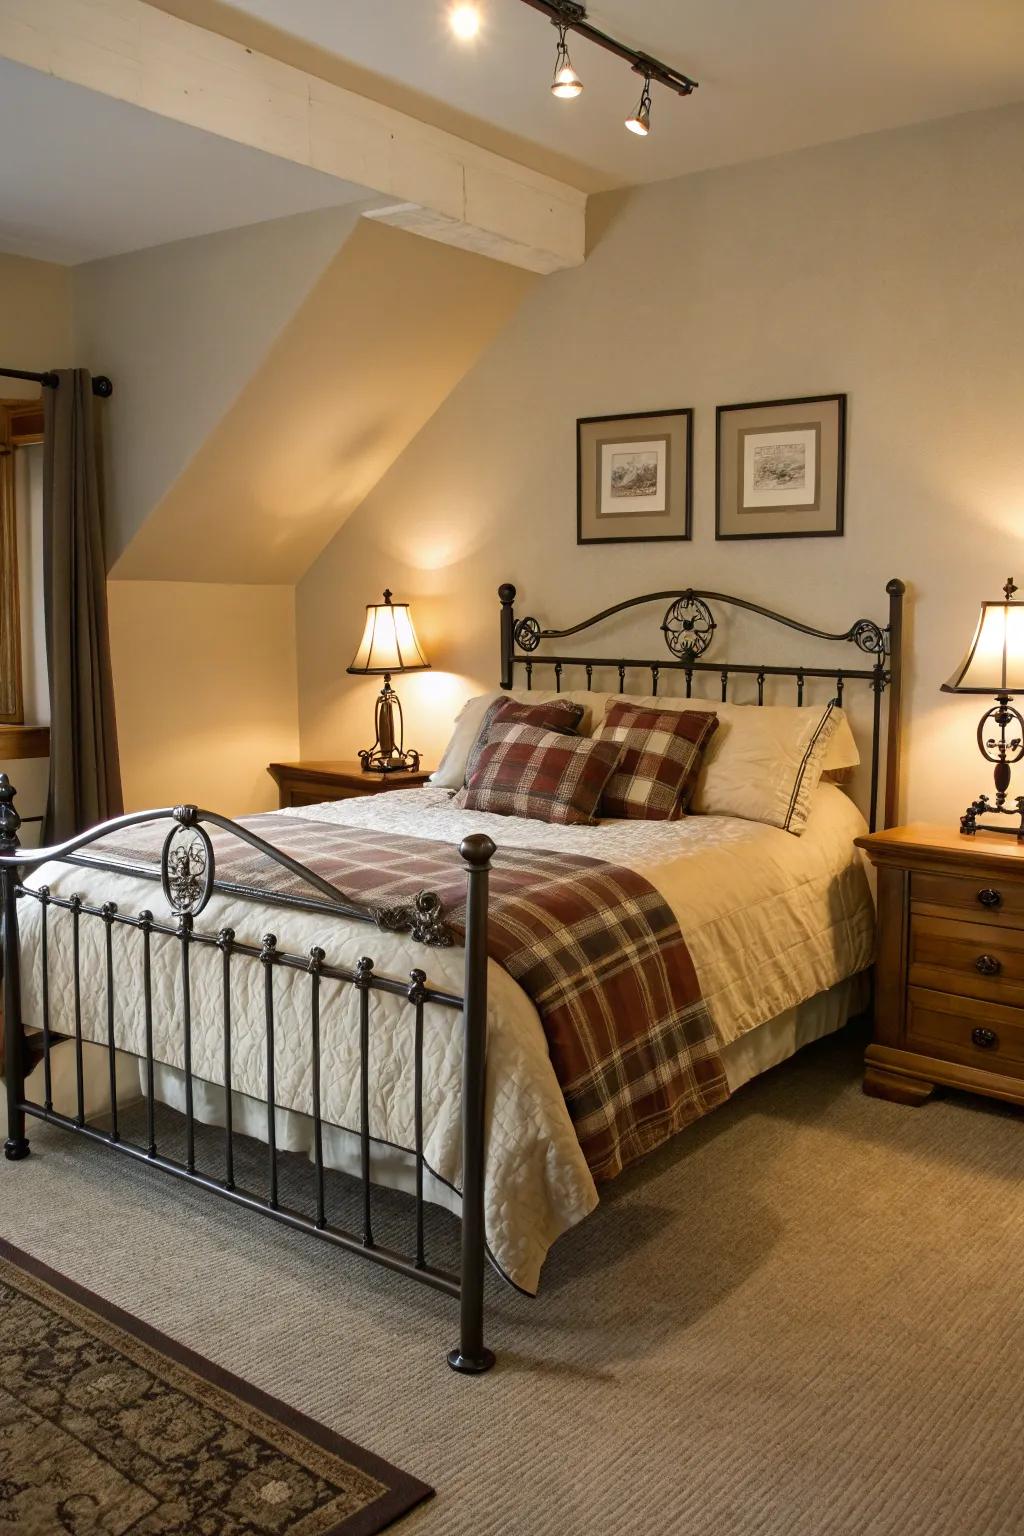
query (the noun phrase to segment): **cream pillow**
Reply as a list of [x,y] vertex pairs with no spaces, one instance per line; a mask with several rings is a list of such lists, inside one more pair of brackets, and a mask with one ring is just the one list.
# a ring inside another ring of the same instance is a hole
[[719,726],[704,752],[703,763],[688,813],[731,816],[764,823],[800,835],[805,829],[813,795],[819,782],[842,711],[832,702],[824,708],[789,706],[728,705],[705,700],[678,700],[663,698],[657,701],[662,708],[704,709],[718,714]]
[[[521,703],[542,703],[559,697],[582,705],[584,713],[577,727],[579,736],[589,737],[603,718],[604,696],[581,690],[557,692],[553,690],[496,690],[468,699],[456,717],[452,733],[437,770],[430,776],[429,783],[452,789],[460,789],[464,786],[467,761],[489,708],[499,698]],[[595,700],[601,701],[595,713]]]

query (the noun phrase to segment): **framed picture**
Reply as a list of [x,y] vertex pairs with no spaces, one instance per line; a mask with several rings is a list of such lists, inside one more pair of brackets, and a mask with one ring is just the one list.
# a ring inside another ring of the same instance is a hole
[[716,539],[841,536],[844,530],[846,395],[839,394],[787,400],[722,406],[717,408]]
[[689,408],[665,412],[651,412],[620,416],[585,418],[577,421],[577,544],[674,541],[691,539],[692,486],[691,470],[693,413]]

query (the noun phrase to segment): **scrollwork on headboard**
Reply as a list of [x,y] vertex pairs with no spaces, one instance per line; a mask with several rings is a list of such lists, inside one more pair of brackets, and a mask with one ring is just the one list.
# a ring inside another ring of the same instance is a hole
[[[564,667],[583,667],[589,689],[596,669],[611,668],[617,673],[620,692],[624,691],[627,670],[649,670],[655,695],[662,669],[682,670],[686,679],[686,694],[690,697],[693,672],[710,671],[720,674],[723,701],[727,701],[729,681],[733,675],[750,675],[756,679],[758,704],[763,704],[766,677],[794,679],[798,704],[803,704],[807,678],[834,678],[837,698],[841,704],[847,684],[867,682],[873,694],[871,751],[870,823],[873,830],[878,821],[882,740],[882,695],[889,692],[885,726],[885,772],[881,806],[883,825],[890,826],[898,819],[902,693],[902,606],[906,585],[896,577],[888,583],[889,617],[885,626],[870,618],[859,618],[843,631],[827,631],[735,595],[692,588],[646,594],[614,604],[564,629],[544,628],[534,616],[515,618],[516,587],[505,583],[498,589],[501,606],[501,687],[512,688],[517,664],[525,669],[528,688],[536,667],[552,667],[556,689],[560,689]],[[717,628],[714,604],[744,610],[783,627],[824,642],[851,646],[873,659],[871,667],[776,665],[728,660],[702,661],[712,645]],[[540,653],[542,642],[563,640],[579,635],[626,611],[655,603],[668,603],[659,629],[671,659]]]

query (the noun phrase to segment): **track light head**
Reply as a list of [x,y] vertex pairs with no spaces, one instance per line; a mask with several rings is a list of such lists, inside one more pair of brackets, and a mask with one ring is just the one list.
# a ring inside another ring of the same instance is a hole
[[582,81],[574,69],[568,50],[566,39],[567,27],[559,24],[559,41],[557,50],[554,74],[551,89],[553,95],[561,99],[574,99],[580,95],[584,88]]
[[651,130],[650,117],[652,102],[650,91],[650,77],[646,76],[641,97],[635,112],[625,120],[625,127],[634,134],[643,137],[648,136]]

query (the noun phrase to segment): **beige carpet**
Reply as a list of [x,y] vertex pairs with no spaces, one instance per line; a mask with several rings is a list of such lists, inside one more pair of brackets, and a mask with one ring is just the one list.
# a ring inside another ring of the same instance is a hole
[[515,1297],[493,1282],[491,1336],[500,1368],[479,1381],[453,1377],[441,1357],[456,1335],[451,1303],[52,1131],[36,1127],[29,1161],[0,1167],[0,1229],[12,1241],[222,1365],[435,1485],[438,1497],[401,1525],[412,1536],[625,1536],[625,1532],[769,1536],[996,1536],[1024,1531],[1024,1123],[1017,1111],[953,1095],[914,1111],[863,1098],[857,1074],[861,1039],[856,1030],[805,1051],[616,1184],[597,1214],[555,1248],[538,1301]]

